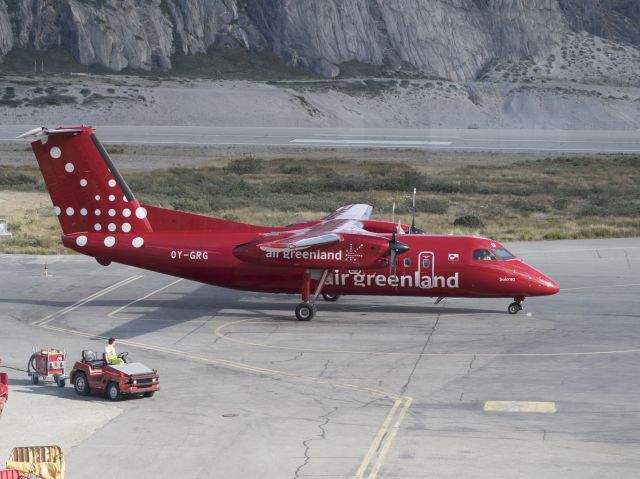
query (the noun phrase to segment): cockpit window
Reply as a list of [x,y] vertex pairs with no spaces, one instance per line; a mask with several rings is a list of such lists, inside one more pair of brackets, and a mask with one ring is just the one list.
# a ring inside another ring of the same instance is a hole
[[486,249],[478,249],[473,251],[473,259],[476,260],[494,260],[497,258],[496,257],[492,255],[491,251]]
[[499,259],[507,260],[505,259],[511,259],[515,257],[514,255],[504,248],[495,248],[491,250]]
[[503,248],[494,248],[492,249],[477,249],[473,251],[473,260],[505,260],[515,258],[510,252]]

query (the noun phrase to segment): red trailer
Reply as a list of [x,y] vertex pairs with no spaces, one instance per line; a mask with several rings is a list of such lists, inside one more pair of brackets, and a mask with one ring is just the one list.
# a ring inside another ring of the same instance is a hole
[[[5,404],[8,399],[8,377],[7,373],[0,372],[0,416],[1,416]],[[0,358],[0,365],[1,367],[2,361]],[[0,479],[2,479],[2,476],[0,476]]]
[[0,470],[0,479],[29,479],[29,478],[21,474],[20,471],[19,471],[11,469],[9,470]]
[[31,380],[32,384],[36,385],[41,381],[52,380],[60,387],[65,387],[67,376],[65,372],[65,359],[66,351],[50,348],[48,349],[36,349],[28,361],[27,370]]

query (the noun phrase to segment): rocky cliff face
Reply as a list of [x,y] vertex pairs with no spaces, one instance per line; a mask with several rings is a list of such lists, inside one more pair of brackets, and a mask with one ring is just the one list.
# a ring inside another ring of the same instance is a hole
[[224,46],[259,51],[270,49],[288,64],[307,68],[327,77],[339,75],[341,63],[352,61],[409,68],[425,74],[460,81],[474,79],[497,63],[543,58],[560,47],[572,31],[584,31],[617,42],[640,46],[640,7],[637,0],[217,0],[0,0],[0,57],[14,48],[47,49],[61,45],[83,64],[100,64],[115,70],[130,68],[170,70],[172,55],[178,52],[189,54],[204,52],[212,46]]

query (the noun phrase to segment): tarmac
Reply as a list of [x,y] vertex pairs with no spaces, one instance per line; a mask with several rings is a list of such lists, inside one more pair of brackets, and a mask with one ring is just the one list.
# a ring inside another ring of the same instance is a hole
[[[317,316],[310,322],[296,322],[292,313],[299,297],[230,291],[120,265],[99,266],[91,257],[0,255],[0,356],[10,376],[10,396],[0,423],[0,465],[6,460],[12,447],[31,445],[61,445],[66,455],[67,479],[119,477],[256,478],[587,478],[636,478],[640,469],[640,380],[640,238],[510,244],[510,250],[557,281],[563,290],[556,296],[527,299],[524,311],[515,316],[505,313],[510,299],[448,299],[435,306],[432,298],[344,297],[335,303],[320,302]],[[69,369],[84,348],[102,351],[107,337],[117,337],[117,351],[129,351],[130,358],[159,370],[161,389],[154,397],[111,402],[100,396],[77,397],[72,386],[31,385],[24,369],[34,346],[66,348]]]

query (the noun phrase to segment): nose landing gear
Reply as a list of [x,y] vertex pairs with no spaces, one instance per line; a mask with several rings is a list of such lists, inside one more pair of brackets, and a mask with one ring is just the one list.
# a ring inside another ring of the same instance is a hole
[[514,302],[509,305],[507,310],[509,314],[516,314],[523,309],[522,302],[523,304],[524,298],[525,297],[514,297]]

